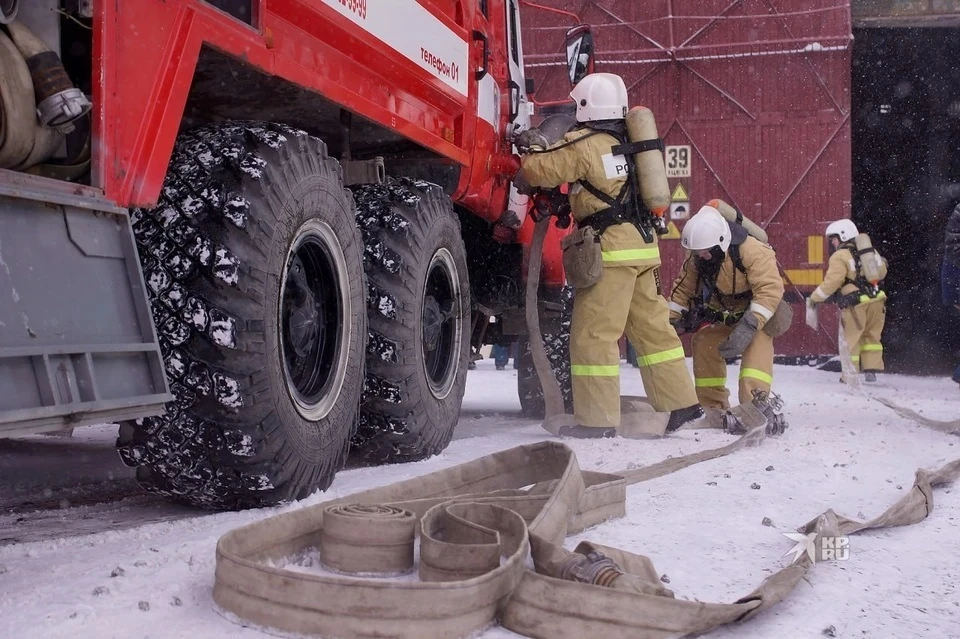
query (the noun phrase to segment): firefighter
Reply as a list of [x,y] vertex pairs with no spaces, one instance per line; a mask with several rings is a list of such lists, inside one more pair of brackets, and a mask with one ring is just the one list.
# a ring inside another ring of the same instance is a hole
[[[881,336],[885,320],[885,306],[886,294],[879,286],[868,281],[863,262],[868,251],[858,249],[856,243],[858,235],[869,243],[869,237],[859,232],[854,222],[848,219],[843,219],[830,223],[825,232],[831,251],[827,271],[822,282],[806,301],[810,307],[829,301],[836,302],[841,309],[841,322],[848,349],[853,362],[864,374],[865,382],[876,382],[876,373],[884,370],[883,351]],[[887,262],[871,249],[869,259],[877,259],[878,271],[875,279],[882,280],[886,275]]]
[[769,395],[772,382],[774,350],[772,336],[763,328],[778,311],[784,292],[774,249],[750,235],[742,225],[729,223],[715,207],[706,205],[687,221],[682,231],[681,244],[689,253],[673,285],[669,304],[671,321],[679,332],[695,331],[692,342],[694,377],[699,402],[711,412],[729,409],[729,392],[726,387],[726,360],[742,355],[739,377],[739,403],[744,404],[753,401],[755,390]]
[[548,149],[546,139],[534,129],[523,133],[516,143],[523,154],[518,185],[553,188],[570,182],[569,199],[572,215],[581,231],[591,228],[599,237],[597,282],[576,290],[571,326],[571,369],[575,425],[561,428],[560,435],[591,438],[615,436],[620,422],[620,362],[618,342],[624,332],[637,351],[641,377],[649,401],[658,412],[670,412],[667,428],[670,432],[703,415],[687,368],[682,344],[671,327],[666,300],[659,292],[656,270],[661,263],[655,231],[651,232],[649,213],[642,210],[632,172],[617,174],[610,169],[613,146],[626,142],[625,118],[628,108],[627,91],[622,79],[614,74],[592,73],[580,81],[570,94],[577,104],[576,118],[579,124]]

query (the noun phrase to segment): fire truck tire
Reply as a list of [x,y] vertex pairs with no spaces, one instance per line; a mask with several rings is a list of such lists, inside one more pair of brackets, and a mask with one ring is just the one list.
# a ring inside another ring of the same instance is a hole
[[234,122],[206,125],[180,135],[156,209],[132,211],[134,231],[168,379],[174,396],[164,415],[121,424],[118,442],[120,456],[147,490],[196,506],[222,511],[283,503],[325,489],[345,462],[356,421],[364,373],[363,354],[367,334],[362,244],[352,197],[343,185],[338,161],[328,157],[325,144],[301,131],[273,123]]
[[435,184],[402,178],[389,180],[384,184],[352,187],[365,246],[364,262],[368,283],[368,312],[369,334],[366,359],[366,379],[357,432],[352,443],[352,457],[370,463],[389,463],[419,460],[440,452],[450,443],[459,415],[465,387],[469,352],[470,293],[466,257],[460,225],[449,197]]
[[[570,368],[570,325],[572,314],[573,288],[568,286],[562,290],[561,297],[564,307],[561,316],[561,331],[557,333],[544,333],[543,338],[546,352],[558,381],[567,413],[572,413],[573,408],[572,395],[572,382]],[[545,406],[542,387],[534,367],[528,339],[523,339],[518,344],[519,361],[518,372],[518,394],[522,413],[526,418],[543,419],[545,415]]]

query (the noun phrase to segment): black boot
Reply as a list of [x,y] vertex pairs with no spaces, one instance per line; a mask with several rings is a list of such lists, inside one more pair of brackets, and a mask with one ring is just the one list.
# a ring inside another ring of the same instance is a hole
[[580,425],[569,426],[565,425],[558,430],[561,437],[568,437],[585,439],[608,438],[617,437],[616,428],[591,427]]
[[705,414],[699,403],[689,407],[672,411],[666,428],[666,432],[673,432],[677,430],[682,426],[687,423],[700,418]]
[[865,382],[873,383],[877,381],[877,376],[875,371],[869,370],[864,372],[864,376]]

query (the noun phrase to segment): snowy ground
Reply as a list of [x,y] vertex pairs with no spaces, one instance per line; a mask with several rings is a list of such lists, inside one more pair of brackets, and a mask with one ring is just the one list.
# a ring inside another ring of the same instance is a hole
[[[216,611],[211,598],[217,538],[232,527],[276,513],[276,509],[202,516],[132,492],[129,473],[112,456],[113,427],[78,430],[76,439],[36,438],[0,446],[0,638],[188,638],[265,637],[265,633],[236,625]],[[628,489],[627,516],[566,540],[570,549],[583,538],[649,555],[678,597],[728,603],[750,592],[764,577],[787,563],[792,542],[781,535],[830,508],[854,518],[872,518],[904,494],[917,468],[935,468],[960,456],[960,438],[935,432],[898,416],[888,408],[837,383],[838,375],[804,368],[777,367],[774,388],[784,396],[790,426],[783,437]],[[956,637],[960,632],[960,542],[960,485],[937,491],[933,515],[915,526],[870,532],[852,538],[849,560],[819,565],[785,602],[746,625],[723,628],[710,637]],[[285,508],[295,508],[444,467],[548,436],[537,424],[519,417],[514,370],[495,371],[488,359],[470,373],[462,419],[454,441],[442,455],[416,464],[342,471],[329,491]],[[720,445],[731,438],[716,431],[685,431],[661,441],[569,441],[583,468],[612,471]],[[960,390],[950,380],[886,376],[863,392],[884,396],[931,419],[948,420],[960,415]],[[46,480],[57,487],[39,495],[57,501],[65,481],[86,485],[53,505],[36,500],[37,513],[22,498]],[[634,368],[623,367],[623,394],[643,394]],[[89,491],[106,487],[114,492],[112,505],[97,506]],[[495,626],[480,634],[483,639],[516,637]]]

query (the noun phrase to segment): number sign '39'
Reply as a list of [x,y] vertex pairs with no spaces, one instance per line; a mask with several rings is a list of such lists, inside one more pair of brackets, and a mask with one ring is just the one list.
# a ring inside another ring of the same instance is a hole
[[665,146],[665,160],[667,177],[672,178],[690,177],[691,173],[691,147],[688,145],[679,145],[675,146]]

